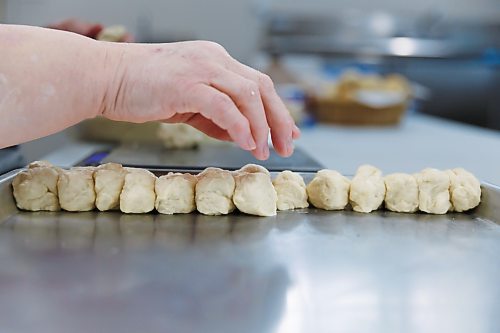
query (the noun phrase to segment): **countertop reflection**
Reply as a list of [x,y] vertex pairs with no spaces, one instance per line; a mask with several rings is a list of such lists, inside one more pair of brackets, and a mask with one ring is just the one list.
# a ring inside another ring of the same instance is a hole
[[309,209],[292,212],[281,212],[275,217],[261,218],[238,215],[215,217],[196,214],[180,215],[124,215],[117,212],[59,213],[17,213],[0,227],[0,259],[3,267],[0,273],[0,319],[2,327],[9,332],[115,332],[347,332],[496,332],[500,327],[500,259],[500,226],[487,220],[473,219],[464,213],[440,216],[399,214],[382,211],[367,215],[350,211],[331,212]]

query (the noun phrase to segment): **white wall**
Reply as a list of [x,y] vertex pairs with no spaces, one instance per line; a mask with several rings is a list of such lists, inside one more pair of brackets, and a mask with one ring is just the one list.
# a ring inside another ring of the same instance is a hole
[[124,0],[89,0],[85,1],[51,0],[8,0],[7,17],[9,23],[20,23],[36,25],[46,25],[68,17],[77,17],[86,20],[100,22],[107,25],[116,24],[123,24],[137,36],[140,32],[138,27],[146,21],[150,26],[151,30],[157,35],[173,34],[192,38],[213,40],[225,45],[236,57],[244,59],[255,50],[258,33],[258,24],[254,12],[253,0],[214,0],[210,1],[196,0],[144,0],[140,1]]
[[7,20],[12,23],[21,23],[39,25],[45,25],[69,17],[76,17],[106,24],[124,24],[137,36],[141,22],[149,22],[152,31],[159,35],[168,33],[193,38],[213,40],[221,43],[237,58],[244,61],[250,60],[257,48],[259,32],[259,22],[257,14],[267,9],[275,9],[301,13],[348,14],[354,11],[363,12],[385,11],[400,16],[412,16],[433,11],[442,12],[447,18],[463,20],[500,21],[500,0],[419,0],[415,1],[393,0],[381,0],[377,1],[367,0],[277,0],[144,0],[140,1],[126,0],[0,0],[7,1]]
[[4,18],[5,20],[6,12],[6,0],[0,0],[0,22],[3,22]]

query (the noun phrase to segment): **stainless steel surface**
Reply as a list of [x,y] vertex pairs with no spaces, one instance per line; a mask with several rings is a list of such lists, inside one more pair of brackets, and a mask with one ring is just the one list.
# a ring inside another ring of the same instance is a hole
[[160,215],[123,215],[119,213],[33,213],[17,211],[11,196],[10,183],[15,172],[0,180],[0,276],[0,326],[2,332],[352,332],[500,332],[500,224],[500,188],[484,184],[483,204],[472,214],[451,214],[440,216],[417,214],[399,214],[382,211],[370,214],[359,214],[351,211],[329,212],[312,209],[280,213],[271,219],[239,215],[209,217],[196,214],[170,216]]
[[321,36],[280,36],[278,37],[269,37],[266,46],[266,51],[271,54],[312,54],[326,56],[350,56],[354,55],[363,56],[390,57],[415,58],[445,59],[454,58],[470,58],[479,57],[484,53],[483,49],[469,48],[469,44],[459,41],[446,41],[435,39],[402,37],[384,38],[355,41],[347,41],[343,39]]
[[19,147],[10,147],[8,148],[0,149],[0,175],[7,172],[21,167],[26,164],[24,161],[23,157],[20,152]]
[[451,21],[438,13],[419,17],[408,17],[396,16],[380,11],[376,13],[370,12],[359,12],[351,16],[340,13],[323,13],[323,15],[293,15],[282,13],[269,13],[264,18],[265,33],[263,37],[262,49],[270,54],[276,55],[293,54],[311,54],[327,56],[359,56],[440,59],[476,58],[484,55],[486,50],[500,46],[498,34],[500,30],[500,25],[494,24]]
[[202,170],[208,167],[214,166],[230,170],[235,170],[248,163],[255,163],[260,164],[271,170],[281,171],[286,169],[296,171],[304,171],[308,172],[320,170],[322,166],[302,149],[297,148],[292,156],[288,158],[279,157],[272,149],[269,159],[265,161],[260,161],[254,158],[250,153],[232,145],[203,145],[196,149],[167,150],[162,145],[127,145],[121,146],[113,150],[102,162],[114,162],[129,166],[148,168],[189,169]]

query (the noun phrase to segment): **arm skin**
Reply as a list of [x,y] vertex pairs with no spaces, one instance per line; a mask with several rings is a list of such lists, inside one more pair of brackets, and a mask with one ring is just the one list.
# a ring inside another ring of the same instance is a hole
[[2,55],[0,66],[0,147],[7,147],[58,132],[83,120],[95,117],[99,114],[107,82],[106,77],[110,73],[97,73],[96,69],[103,69],[102,60],[105,56],[105,50],[99,47],[98,43],[88,38],[65,32],[32,27],[0,25],[0,51]]
[[140,123],[148,121],[184,122],[218,139],[235,141],[241,148],[251,151],[258,159],[267,159],[269,155],[267,139],[270,130],[275,149],[281,156],[290,156],[293,151],[293,140],[301,134],[277,94],[269,77],[236,61],[218,44],[201,41],[161,44],[105,43],[67,32],[35,27],[0,25],[0,51],[2,55],[0,66],[0,148],[7,147],[58,132],[81,121],[101,115],[110,119]]

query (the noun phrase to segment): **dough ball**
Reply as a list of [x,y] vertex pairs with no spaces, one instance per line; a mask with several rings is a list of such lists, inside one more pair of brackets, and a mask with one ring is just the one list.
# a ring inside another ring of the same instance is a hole
[[271,179],[266,173],[257,172],[259,173],[241,173],[235,176],[236,184],[233,199],[234,204],[241,212],[252,215],[263,216],[272,216],[276,215],[277,205],[277,194],[271,181]]
[[60,211],[60,206],[58,196],[57,183],[59,175],[62,170],[53,166],[47,162],[34,162],[29,165],[28,169],[17,174],[12,183],[13,189],[13,194],[18,208],[31,211]]
[[60,204],[62,209],[75,212],[82,211],[89,211],[94,209],[96,197],[94,187],[94,183],[93,174],[96,168],[90,167],[76,167],[69,170],[64,170],[60,176],[57,184]]
[[277,194],[277,210],[290,210],[300,208],[305,208],[309,206],[305,183],[303,179],[299,174],[286,170],[278,174],[276,178],[274,179],[273,184]]
[[41,167],[54,168],[58,170],[59,171],[63,170],[62,169],[55,167],[49,162],[47,161],[43,161],[43,160],[41,161],[37,161],[31,162],[28,166],[29,169],[32,169],[37,167]]
[[237,170],[234,173],[235,176],[240,174],[247,173],[263,173],[269,176],[270,177],[271,176],[269,171],[264,167],[256,164],[248,164]]
[[204,134],[192,127],[186,124],[160,124],[157,134],[159,139],[162,141],[164,147],[171,149],[191,149],[195,148],[202,142],[204,138]]
[[120,200],[120,196],[124,183],[126,171],[121,164],[111,163],[106,163],[98,167],[94,173],[94,177],[96,197],[96,206],[98,210],[103,211],[119,209]]
[[310,202],[314,207],[327,210],[341,210],[345,208],[348,203],[350,181],[335,170],[329,170],[325,169],[317,172],[317,173],[311,182],[307,186],[307,194]]
[[124,185],[120,195],[120,210],[125,213],[148,213],[154,209],[156,196],[155,191],[155,186],[156,176],[148,170],[136,168],[126,168],[127,173],[124,180]]
[[385,176],[384,178],[386,190],[385,197],[385,207],[389,210],[396,212],[403,212],[410,213],[418,211],[419,201],[419,192],[417,182],[414,176],[402,173],[395,173]]
[[481,200],[481,188],[479,180],[471,173],[461,168],[457,168],[452,170],[448,170],[447,172],[450,178],[450,188],[449,188],[451,203],[455,211],[460,212],[466,211],[474,208],[478,206]]
[[195,188],[195,198],[197,210],[201,213],[207,215],[220,215],[227,214],[233,211],[235,207],[233,203],[233,197],[235,186],[235,181],[231,172],[217,168],[208,168],[196,176],[198,181]]
[[195,188],[197,181],[196,177],[190,174],[170,173],[168,175],[162,176],[156,179],[155,189],[156,197],[155,207],[158,212],[164,214],[189,213],[196,210],[195,199]]
[[435,169],[427,168],[422,171],[415,176],[417,180],[419,188],[419,209],[424,212],[435,214],[445,214],[451,208],[449,188],[450,188],[450,178],[447,172]]
[[115,26],[110,26],[105,28],[98,34],[96,39],[102,41],[114,42],[118,42],[122,41],[125,37],[127,33],[127,31],[125,27],[121,25],[113,25]]
[[361,165],[358,169],[351,182],[349,198],[351,204],[354,211],[365,213],[368,213],[379,208],[384,200],[386,190],[384,180],[380,170],[370,165]]

